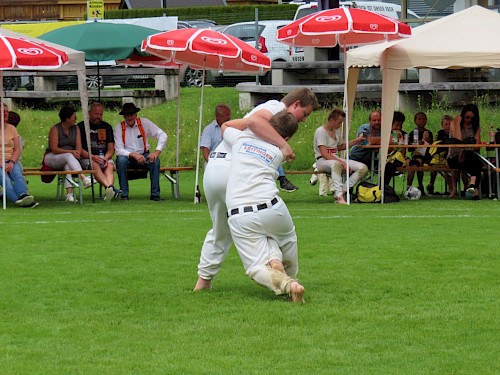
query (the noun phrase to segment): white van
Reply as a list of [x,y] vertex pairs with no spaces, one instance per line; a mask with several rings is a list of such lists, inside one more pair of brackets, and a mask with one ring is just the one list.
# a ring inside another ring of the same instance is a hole
[[[368,10],[387,16],[394,19],[401,19],[401,6],[389,3],[373,1],[340,1],[340,7],[350,7]],[[318,6],[317,2],[311,2],[299,6],[294,17],[294,21],[317,11]],[[411,10],[407,10],[407,19],[415,18],[416,19],[421,18]],[[421,23],[410,24],[410,26],[416,26]]]

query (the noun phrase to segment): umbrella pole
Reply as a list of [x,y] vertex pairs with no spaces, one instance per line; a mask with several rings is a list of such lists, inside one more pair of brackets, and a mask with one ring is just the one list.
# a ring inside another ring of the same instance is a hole
[[179,64],[178,69],[178,82],[177,86],[178,88],[177,109],[177,117],[176,138],[176,167],[180,166],[179,165],[179,155],[180,139],[179,141],[180,133],[180,108],[181,104],[180,100],[181,76],[181,68]]
[[194,203],[201,203],[201,197],[198,184],[199,175],[200,149],[200,141],[202,124],[203,102],[204,91],[205,73],[205,60],[204,62],[202,78],[201,95],[199,114],[199,124],[198,133],[197,150],[196,167],[195,186],[195,190]]
[[[346,155],[346,184],[347,190],[346,195],[347,201],[347,205],[350,205],[350,191],[349,183],[350,185],[349,164],[349,120],[349,116],[347,112],[347,99],[344,94],[344,112],[346,113],[345,124],[345,133]],[[345,66],[346,52],[347,48],[344,44],[343,50],[344,70],[344,80],[346,79],[345,72]],[[348,83],[346,82],[343,84],[345,85]]]
[[97,62],[97,76],[98,92],[98,99],[99,103],[101,101],[100,92],[100,88],[101,84],[100,79],[100,65],[98,60]]
[[5,131],[4,127],[5,121],[3,108],[4,102],[3,78],[3,71],[0,71],[0,84],[1,84],[0,88],[1,92],[0,94],[1,114],[1,121],[2,151],[2,179],[3,195],[2,193],[3,208],[5,211],[6,207],[6,198],[7,194],[6,185],[5,160]]

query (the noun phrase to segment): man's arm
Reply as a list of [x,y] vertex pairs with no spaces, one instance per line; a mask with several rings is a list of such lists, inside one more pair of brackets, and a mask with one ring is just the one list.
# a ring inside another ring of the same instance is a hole
[[202,152],[202,154],[205,160],[205,162],[208,162],[208,158],[209,158],[210,151],[208,147],[200,147]]
[[129,157],[130,152],[129,152],[125,149],[124,144],[122,138],[122,131],[121,124],[118,124],[114,129],[114,133],[113,131],[114,136],[115,150],[117,156],[124,156]]
[[283,161],[290,161],[295,159],[295,155],[292,148],[290,146],[279,134],[272,126],[269,122],[273,114],[267,110],[263,109],[258,111],[248,118],[247,126],[256,136],[262,139],[279,147],[283,155]]

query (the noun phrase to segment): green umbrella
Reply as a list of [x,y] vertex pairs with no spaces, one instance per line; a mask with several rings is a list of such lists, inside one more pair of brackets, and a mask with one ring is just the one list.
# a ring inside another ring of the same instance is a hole
[[[99,77],[99,61],[119,60],[128,58],[134,52],[141,54],[141,42],[150,35],[161,32],[158,30],[139,26],[131,24],[119,24],[104,22],[90,22],[87,23],[59,28],[39,36],[38,38],[84,52],[86,61],[97,62],[98,74]],[[99,97],[100,100],[100,91],[98,91]]]

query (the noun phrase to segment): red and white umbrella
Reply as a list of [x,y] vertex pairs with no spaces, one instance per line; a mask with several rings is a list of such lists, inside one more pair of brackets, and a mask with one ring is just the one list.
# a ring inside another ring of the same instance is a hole
[[142,50],[170,61],[192,65],[207,69],[241,72],[258,73],[270,69],[270,60],[267,56],[241,40],[214,30],[190,28],[192,29],[185,29],[173,30],[149,36],[142,44]]
[[283,43],[295,46],[320,47],[333,47],[339,45],[343,47],[364,45],[405,38],[411,36],[411,27],[397,20],[366,10],[355,8],[336,8],[317,12],[297,20],[278,30],[277,40]]
[[[317,12],[299,19],[278,30],[277,41],[294,46],[309,47],[321,47],[319,48],[341,46],[345,52],[348,47],[379,43],[404,38],[411,37],[411,27],[397,20],[370,11],[357,8],[345,8],[341,7]],[[345,136],[346,145],[349,143],[349,115],[347,106],[344,100],[344,109],[346,113]],[[349,169],[347,163],[346,178],[349,186]],[[349,148],[346,147],[346,159],[349,160]],[[350,198],[348,193],[346,202],[350,203]]]
[[0,36],[0,70],[23,69],[51,69],[60,67],[68,62],[68,56],[65,52],[41,43],[33,42],[25,39],[5,36]]
[[203,98],[205,75],[205,69],[221,70],[239,72],[247,72],[256,74],[270,70],[270,60],[267,56],[241,40],[214,30],[192,28],[172,30],[149,36],[142,44],[142,51],[158,56],[175,63],[186,64],[203,70],[200,108],[199,113],[199,124],[194,202],[199,204],[198,186],[200,151],[199,145],[202,127]]
[[[23,38],[4,36],[0,34],[0,86],[1,96],[0,100],[1,124],[2,152],[2,170],[5,171],[4,126],[5,120],[3,110],[4,95],[3,84],[3,70],[41,70],[58,68],[67,63],[69,59],[67,53],[47,45],[27,40]],[[6,209],[6,194],[3,194],[3,208]],[[2,186],[5,186],[5,173],[3,173],[2,182]]]

